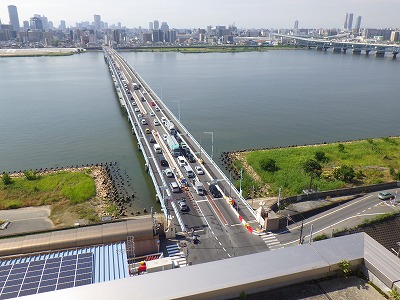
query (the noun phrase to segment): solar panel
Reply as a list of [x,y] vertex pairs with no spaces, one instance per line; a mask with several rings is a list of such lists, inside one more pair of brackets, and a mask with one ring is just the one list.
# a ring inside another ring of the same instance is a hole
[[18,296],[20,297],[23,296],[35,294],[37,293],[37,289],[35,288],[36,289],[22,290],[20,291]]
[[49,258],[45,260],[37,260],[33,261],[0,266],[0,299],[5,299],[22,296],[51,291],[89,284],[93,283],[93,253],[84,253],[80,254],[60,257]]

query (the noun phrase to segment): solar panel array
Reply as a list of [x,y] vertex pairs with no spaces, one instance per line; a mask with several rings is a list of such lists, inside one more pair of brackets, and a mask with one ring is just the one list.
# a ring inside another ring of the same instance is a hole
[[93,253],[81,253],[83,254],[71,255],[62,257],[50,258],[44,260],[40,260],[8,265],[0,266],[0,299],[7,299],[22,296],[62,289],[89,284],[93,283]]

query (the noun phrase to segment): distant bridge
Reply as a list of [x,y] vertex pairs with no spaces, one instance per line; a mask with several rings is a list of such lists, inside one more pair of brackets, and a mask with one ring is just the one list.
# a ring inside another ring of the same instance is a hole
[[391,52],[394,59],[400,51],[400,44],[389,44],[367,43],[356,42],[335,40],[327,39],[323,39],[309,38],[282,34],[272,33],[271,35],[283,38],[288,39],[296,40],[297,45],[302,47],[315,48],[318,50],[322,50],[326,51],[330,48],[332,48],[334,52],[341,52],[345,53],[350,50],[355,54],[361,54],[362,50],[367,56],[371,51],[374,51],[377,57],[383,57],[386,52]]

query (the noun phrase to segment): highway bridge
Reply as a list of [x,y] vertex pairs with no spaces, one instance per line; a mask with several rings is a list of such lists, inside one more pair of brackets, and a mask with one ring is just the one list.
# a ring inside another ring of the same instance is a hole
[[348,51],[352,51],[353,54],[361,54],[362,52],[368,55],[371,51],[374,52],[377,57],[383,57],[387,53],[391,53],[395,59],[400,50],[400,44],[394,44],[371,43],[352,41],[337,39],[320,39],[280,34],[276,33],[272,33],[271,35],[285,39],[295,40],[297,45],[302,47],[315,48],[318,50],[323,50],[325,51],[331,48],[333,49],[333,52],[341,52],[345,53]]
[[[151,88],[129,64],[113,48],[104,48],[104,56],[115,84],[121,105],[126,109],[129,121],[132,126],[132,132],[136,135],[139,148],[142,152],[146,163],[146,168],[151,177],[164,214],[169,223],[167,233],[169,237],[183,236],[189,239],[195,236],[198,240],[195,248],[191,247],[186,253],[190,261],[197,263],[228,258],[267,250],[268,246],[257,233],[257,228],[264,225],[264,220],[257,215],[240,193],[212,159]],[[198,191],[203,186],[204,193]]]

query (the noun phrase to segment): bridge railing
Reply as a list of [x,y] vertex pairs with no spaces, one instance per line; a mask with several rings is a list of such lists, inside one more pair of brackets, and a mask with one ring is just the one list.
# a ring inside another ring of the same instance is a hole
[[[112,68],[114,75],[118,82],[121,91],[123,91],[123,98],[128,116],[133,129],[135,133],[140,147],[145,152],[144,146],[141,140],[144,140],[149,151],[151,148],[147,140],[144,138],[145,134],[141,127],[137,128],[130,112],[129,107],[133,112],[134,110],[130,102],[122,83],[119,75],[111,61],[112,61],[109,55],[106,50],[104,51],[107,55],[108,61],[109,66]],[[144,152],[144,158],[147,165],[149,174],[153,182],[158,198],[160,201],[164,214],[167,220],[168,216],[167,209],[165,205],[164,199],[161,192],[161,187],[159,187],[157,180],[153,171],[150,164],[149,157]],[[157,162],[153,156],[152,158],[159,174],[162,174]],[[163,176],[160,176],[163,186],[167,187],[167,184]],[[171,196],[169,189],[167,188],[166,190],[169,197]],[[136,123],[138,121],[136,115],[135,116]]]
[[176,117],[164,102],[158,96],[136,71],[132,67],[131,69],[142,84],[142,86],[146,86],[146,90],[151,91],[152,96],[156,98],[156,100],[162,103],[164,108],[174,120],[174,123],[179,125],[184,131],[187,136],[189,136],[198,148],[201,149],[202,153],[207,157],[208,161],[212,163],[214,167],[219,173],[222,178],[218,179],[223,179],[227,182],[232,186],[232,190],[236,193],[241,201],[256,219],[256,215],[253,209],[250,205],[239,192],[236,188],[230,181],[223,171],[219,167],[208,154],[201,146],[194,137]]

